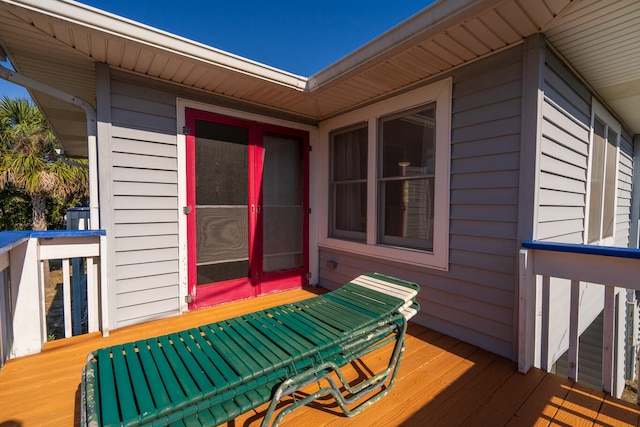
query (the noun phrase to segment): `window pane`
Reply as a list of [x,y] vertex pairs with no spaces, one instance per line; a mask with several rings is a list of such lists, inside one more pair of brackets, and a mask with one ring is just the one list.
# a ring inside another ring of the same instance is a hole
[[[358,183],[354,184],[339,184],[334,187],[335,192],[334,197],[335,201],[335,205],[341,207],[335,211],[335,229],[345,231],[364,233],[366,232],[366,197],[367,187],[366,183]],[[348,235],[343,234],[344,238]]]
[[433,251],[433,230],[434,208],[433,202],[435,161],[435,105],[431,105],[383,118],[380,125],[380,162],[381,168],[378,188],[379,204],[378,241],[385,244]]
[[196,195],[196,231],[197,281],[198,285],[245,277],[249,275],[249,246],[247,209],[248,197],[248,128],[197,120],[195,129]]
[[197,139],[195,147],[196,171],[196,205],[247,205],[248,161],[248,129],[236,126],[197,120],[196,124],[195,135]]
[[435,106],[431,106],[389,117],[382,120],[381,138],[382,156],[381,162],[382,170],[382,177],[396,177],[405,176],[407,171],[406,167],[410,166],[412,174],[425,176],[434,174],[435,136]]
[[264,167],[262,187],[263,195],[263,269],[265,273],[294,269],[303,267],[304,223],[303,208],[304,200],[303,140],[299,137],[265,132],[263,140],[264,156]]
[[364,241],[366,228],[367,187],[366,183],[367,173],[367,154],[368,150],[367,127],[364,125],[357,128],[331,134],[331,163],[332,167],[331,176],[331,236],[336,237]]
[[333,181],[342,181],[349,180],[366,179],[367,175],[367,127],[360,128],[332,135],[332,151]]
[[590,189],[589,223],[588,230],[588,244],[600,240],[600,228],[602,221],[602,211],[604,184],[603,186],[605,154],[605,128],[604,123],[597,119],[594,121],[594,127],[591,174]]
[[616,194],[615,191],[616,186],[617,156],[617,134],[609,129],[606,146],[606,164],[605,177],[604,200],[603,212],[602,231],[602,237],[612,237],[613,233],[615,217]]
[[420,179],[418,180],[388,181],[381,184],[381,192],[384,199],[383,231],[381,235],[381,243],[427,250],[433,250],[433,242],[432,238],[433,228],[433,179]]

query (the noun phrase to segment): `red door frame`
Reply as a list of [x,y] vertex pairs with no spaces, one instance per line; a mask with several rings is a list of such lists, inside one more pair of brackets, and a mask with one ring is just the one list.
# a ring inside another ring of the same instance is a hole
[[[309,217],[308,219],[309,167],[308,132],[272,125],[253,122],[194,109],[185,109],[185,124],[190,131],[186,137],[186,160],[187,206],[188,210],[187,223],[188,290],[192,298],[188,309],[195,309],[283,290],[296,288],[307,284],[306,274],[309,270],[308,237]],[[196,207],[195,125],[195,124],[197,120],[210,121],[249,129],[248,172],[248,208],[249,244],[249,260],[250,270],[249,277],[214,283],[209,285],[197,285]],[[263,228],[260,218],[262,202],[262,178],[264,149],[262,145],[264,131],[299,137],[303,139],[303,213],[303,248],[304,268],[267,274],[262,274]]]

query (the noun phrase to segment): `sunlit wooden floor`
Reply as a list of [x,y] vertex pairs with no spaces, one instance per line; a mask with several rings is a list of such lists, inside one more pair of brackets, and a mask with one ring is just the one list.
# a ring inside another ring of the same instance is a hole
[[[581,425],[614,426],[639,426],[640,410],[638,406],[620,401],[562,378],[533,369],[525,375],[517,373],[515,363],[463,342],[417,325],[411,325],[408,332],[406,350],[395,386],[388,395],[354,418],[344,418],[333,399],[325,399],[293,412],[283,419],[282,426],[457,426],[521,426],[544,425],[576,426]],[[10,360],[0,372],[0,427],[19,426],[69,426],[79,424],[80,386],[81,371],[88,353],[95,349],[115,344],[171,332],[308,297],[313,291],[297,290],[188,313],[177,318],[166,319],[113,331],[108,338],[93,334],[48,343],[41,354]],[[244,415],[229,424],[236,426],[260,425],[261,414],[258,410]],[[372,355],[352,368],[366,370],[380,362],[382,358]]]

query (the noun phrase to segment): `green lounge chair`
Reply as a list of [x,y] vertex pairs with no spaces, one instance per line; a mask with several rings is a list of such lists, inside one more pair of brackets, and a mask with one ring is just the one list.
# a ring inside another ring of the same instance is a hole
[[[262,425],[277,425],[286,414],[322,396],[332,395],[346,415],[353,416],[384,396],[392,388],[404,348],[404,337],[408,319],[420,309],[415,301],[419,285],[375,273],[370,273],[359,277],[337,290],[298,302],[279,306],[180,332],[98,350],[89,354],[83,373],[81,418],[82,425],[94,426],[173,425],[218,425],[269,402]],[[343,377],[340,368],[367,353],[391,343],[393,347],[388,367],[352,387]],[[296,398],[295,391],[314,383],[318,383],[318,390],[301,398]],[[276,411],[277,404],[286,396],[293,396],[292,402]]]

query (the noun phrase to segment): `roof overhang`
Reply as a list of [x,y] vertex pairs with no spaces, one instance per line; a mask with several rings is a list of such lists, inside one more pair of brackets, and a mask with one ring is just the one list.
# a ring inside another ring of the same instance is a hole
[[[308,78],[295,75],[72,1],[0,0],[0,44],[19,73],[95,104],[95,63],[105,63],[114,68],[192,88],[266,108],[308,121],[318,121],[384,97],[424,80],[520,43],[527,37],[542,31],[553,45],[633,133],[640,133],[640,77],[640,2],[633,0],[604,1],[594,0],[446,0],[437,2],[325,69]],[[69,155],[86,155],[86,130],[83,111],[31,89],[31,94],[51,123]]]

